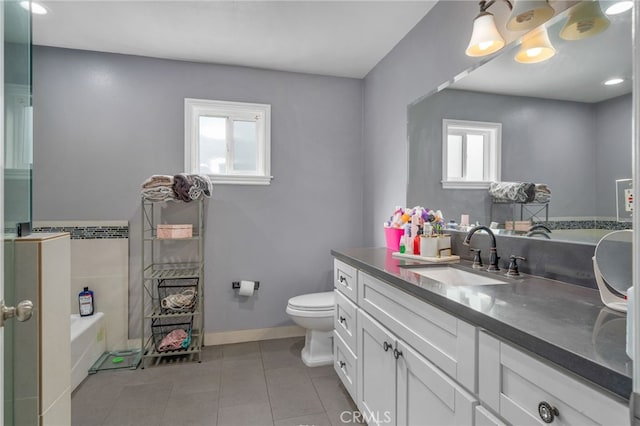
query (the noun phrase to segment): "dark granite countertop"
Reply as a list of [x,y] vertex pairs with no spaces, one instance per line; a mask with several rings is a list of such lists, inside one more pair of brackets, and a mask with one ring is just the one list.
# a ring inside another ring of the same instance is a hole
[[452,266],[508,281],[509,284],[470,286],[452,286],[440,283],[412,272],[412,267],[427,263],[395,258],[387,248],[360,248],[331,251],[336,258],[439,307],[444,310],[497,336],[511,342],[556,364],[622,398],[628,400],[632,387],[632,361],[625,353],[626,325],[626,315],[610,310],[602,304],[597,290],[525,274],[517,278],[506,278],[505,271],[493,272],[471,270],[469,261],[464,260]]

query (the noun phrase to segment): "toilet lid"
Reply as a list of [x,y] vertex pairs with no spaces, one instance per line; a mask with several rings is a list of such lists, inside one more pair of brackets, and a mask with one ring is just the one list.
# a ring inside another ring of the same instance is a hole
[[334,309],[335,301],[334,293],[332,292],[326,292],[306,294],[294,297],[289,300],[288,305],[294,309],[315,311],[322,310],[330,310]]

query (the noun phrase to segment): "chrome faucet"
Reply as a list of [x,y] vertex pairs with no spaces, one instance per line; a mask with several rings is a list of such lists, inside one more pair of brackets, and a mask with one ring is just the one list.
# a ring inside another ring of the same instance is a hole
[[491,229],[483,225],[473,227],[466,235],[463,244],[469,246],[472,237],[475,232],[479,230],[483,230],[487,232],[491,239],[491,245],[490,250],[489,265],[487,271],[500,271],[498,264],[499,257],[497,256],[496,239],[494,234]]

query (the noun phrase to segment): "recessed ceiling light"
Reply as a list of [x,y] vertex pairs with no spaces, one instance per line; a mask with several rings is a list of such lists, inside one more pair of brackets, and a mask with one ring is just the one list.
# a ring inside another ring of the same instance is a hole
[[606,9],[605,13],[608,15],[614,15],[619,14],[631,9],[633,6],[633,1],[620,1],[613,4]]
[[25,9],[31,11],[31,13],[39,15],[43,15],[48,13],[48,11],[45,7],[38,3],[34,2],[29,2],[28,0],[20,1],[20,5]]
[[622,78],[612,78],[610,79],[605,81],[603,84],[608,86],[620,84],[620,83],[624,82],[624,79]]

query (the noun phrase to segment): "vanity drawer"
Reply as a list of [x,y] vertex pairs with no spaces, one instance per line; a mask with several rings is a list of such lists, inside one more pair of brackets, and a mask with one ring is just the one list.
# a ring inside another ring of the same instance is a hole
[[357,270],[353,267],[334,258],[334,287],[338,289],[352,301],[355,303],[357,302]]
[[630,424],[628,407],[619,400],[575,377],[487,334],[482,331],[479,338],[479,394],[482,401],[498,413],[508,423],[515,425],[546,425],[539,413],[539,405],[545,403],[557,409],[558,415],[553,418],[553,425],[600,425],[613,426]]
[[337,332],[334,329],[334,368],[351,397],[353,401],[357,401],[356,389],[357,387],[356,381],[357,367],[357,358]]
[[445,312],[426,302],[391,285],[360,271],[358,281],[359,306],[425,357],[469,390],[475,393],[477,385],[476,374],[477,332],[475,327]]
[[357,353],[357,342],[356,313],[357,309],[356,305],[345,297],[341,292],[336,290],[335,292],[336,306],[336,314],[334,320],[334,326],[335,330],[342,338],[352,352]]

